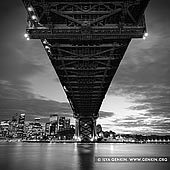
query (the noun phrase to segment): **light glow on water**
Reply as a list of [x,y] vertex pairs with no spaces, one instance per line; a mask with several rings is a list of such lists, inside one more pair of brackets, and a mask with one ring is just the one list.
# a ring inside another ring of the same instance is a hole
[[166,157],[170,157],[170,145],[152,144],[127,144],[103,143],[86,144],[76,143],[65,143],[67,144],[59,143],[48,144],[42,143],[0,143],[0,167],[4,170],[21,170],[25,169],[48,170],[101,170],[161,170],[168,170],[170,167],[170,163],[99,163],[95,162],[95,157],[98,156],[126,157],[134,157],[136,156],[141,157],[150,156],[154,157],[159,156]]

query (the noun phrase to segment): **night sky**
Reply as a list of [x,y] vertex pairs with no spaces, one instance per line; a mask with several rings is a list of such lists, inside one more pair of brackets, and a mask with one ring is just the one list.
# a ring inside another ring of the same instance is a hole
[[[118,133],[162,134],[170,134],[170,46],[170,0],[151,0],[146,11],[146,16],[147,28],[149,35],[146,40],[140,39],[133,39],[130,44],[109,89],[101,107],[100,116],[98,123],[102,124],[103,130],[112,130]],[[32,120],[36,117],[40,117],[42,121],[48,121],[49,115],[55,113],[66,116],[72,117],[72,111],[56,74],[39,40],[34,40],[26,41],[24,36],[26,25],[26,11],[21,0],[5,0],[0,6],[0,19],[1,23],[0,32],[0,106],[0,120],[10,119],[15,113],[26,113],[26,120]]]

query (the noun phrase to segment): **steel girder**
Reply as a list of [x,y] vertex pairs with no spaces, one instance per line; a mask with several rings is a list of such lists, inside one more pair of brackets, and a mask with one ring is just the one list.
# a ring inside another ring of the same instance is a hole
[[124,41],[118,40],[113,42],[115,43],[110,44],[94,46],[93,45],[75,46],[70,45],[58,44],[58,46],[53,45],[52,41],[48,40],[51,45],[52,56],[50,56],[51,61],[61,82],[74,111],[74,116],[77,117],[85,116],[89,116],[93,115],[94,117],[98,117],[98,112],[106,92],[115,73],[117,69],[125,51],[130,41],[129,39]]
[[22,0],[28,12],[28,26],[26,30],[26,39],[40,39],[59,78],[67,97],[73,111],[73,115],[79,122],[77,127],[79,136],[82,136],[83,140],[90,140],[90,138],[95,136],[94,120],[98,117],[99,110],[106,93],[119,65],[128,46],[132,38],[142,38],[146,30],[144,11],[149,1],[150,0],[107,0],[102,2],[99,0],[47,0]]
[[81,117],[77,119],[76,120],[76,135],[75,133],[77,141],[86,142],[93,141],[97,140],[96,123],[96,119],[95,119],[92,117]]

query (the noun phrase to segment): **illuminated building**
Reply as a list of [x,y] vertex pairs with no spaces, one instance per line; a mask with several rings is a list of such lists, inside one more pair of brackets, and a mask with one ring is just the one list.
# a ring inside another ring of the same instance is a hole
[[50,126],[49,124],[50,135],[54,135],[52,136],[57,135],[58,129],[58,115],[57,114],[54,114],[50,115]]
[[70,129],[70,119],[65,119],[65,129]]
[[58,115],[56,114],[51,114],[50,117],[50,122],[57,122],[58,120]]
[[23,138],[24,134],[24,130],[25,118],[25,114],[20,114],[18,122],[17,136],[19,138]]
[[1,132],[1,136],[4,137],[8,137],[9,131],[9,120],[3,120],[5,121],[1,121],[0,126]]
[[35,123],[40,123],[40,118],[34,118]]
[[65,129],[65,117],[59,117],[59,125],[58,123],[59,129],[57,130],[61,131],[64,131]]

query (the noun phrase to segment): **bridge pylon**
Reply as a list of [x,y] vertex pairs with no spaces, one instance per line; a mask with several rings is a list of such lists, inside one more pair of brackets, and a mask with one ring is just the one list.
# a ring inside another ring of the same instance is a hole
[[76,128],[75,137],[76,141],[86,142],[90,142],[88,141],[92,142],[97,141],[96,123],[96,119],[92,117],[80,117],[76,119]]

